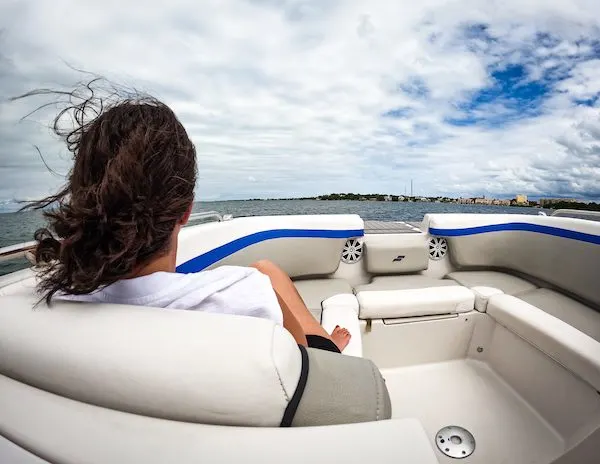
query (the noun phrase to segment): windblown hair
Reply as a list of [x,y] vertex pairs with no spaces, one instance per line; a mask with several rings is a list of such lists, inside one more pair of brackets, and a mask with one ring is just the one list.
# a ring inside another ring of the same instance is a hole
[[56,194],[30,204],[23,209],[44,209],[43,213],[50,225],[35,232],[38,243],[35,253],[39,278],[38,290],[49,304],[56,291],[68,294],[86,294],[130,275],[140,266],[168,252],[173,231],[192,203],[197,172],[195,149],[184,128],[170,108],[154,98],[112,86],[106,91],[106,80],[96,79],[69,92],[42,89],[30,92],[17,98],[39,95],[57,96],[60,110],[52,126],[54,133],[63,139],[73,156],[74,164],[68,175],[66,185]]

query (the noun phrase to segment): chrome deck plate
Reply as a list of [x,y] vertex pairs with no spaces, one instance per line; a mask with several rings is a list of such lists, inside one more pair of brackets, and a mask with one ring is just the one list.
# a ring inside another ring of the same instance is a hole
[[475,438],[470,432],[463,427],[452,425],[440,429],[436,435],[436,444],[440,451],[447,456],[458,459],[464,458],[472,454],[475,449]]

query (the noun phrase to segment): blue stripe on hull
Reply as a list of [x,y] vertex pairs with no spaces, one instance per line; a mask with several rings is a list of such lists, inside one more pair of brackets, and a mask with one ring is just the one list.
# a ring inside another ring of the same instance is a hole
[[525,231],[566,238],[596,244],[600,244],[600,236],[571,230],[548,226],[528,223],[515,222],[511,223],[497,224],[465,228],[450,229],[434,228],[429,229],[430,234],[445,237],[453,237],[466,236],[493,232],[512,231]]
[[321,238],[344,239],[363,236],[365,231],[361,229],[349,230],[333,230],[311,229],[277,229],[271,230],[263,231],[239,238],[205,253],[177,266],[177,272],[184,273],[198,272],[223,259],[251,245],[268,240],[282,238]]

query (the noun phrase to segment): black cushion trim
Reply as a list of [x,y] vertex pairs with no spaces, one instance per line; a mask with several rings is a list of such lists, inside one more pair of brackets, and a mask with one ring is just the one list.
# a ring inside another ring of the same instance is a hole
[[281,422],[280,427],[291,427],[292,423],[305,389],[308,377],[309,367],[309,360],[307,351],[305,347],[301,345],[298,345],[301,353],[301,371],[299,380],[295,391],[286,408]]

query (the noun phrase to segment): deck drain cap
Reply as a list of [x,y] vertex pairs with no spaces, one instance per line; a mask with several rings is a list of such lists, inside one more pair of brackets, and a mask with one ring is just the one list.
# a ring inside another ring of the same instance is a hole
[[453,425],[445,427],[439,430],[435,438],[437,446],[442,453],[450,457],[459,459],[464,458],[472,454],[475,449],[475,441],[474,437],[469,431],[462,427]]

